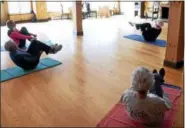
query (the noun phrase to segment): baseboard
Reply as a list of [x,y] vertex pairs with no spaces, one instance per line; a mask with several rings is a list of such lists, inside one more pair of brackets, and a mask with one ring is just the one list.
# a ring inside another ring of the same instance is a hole
[[83,36],[83,31],[81,32],[73,32],[78,36]]
[[51,19],[49,18],[45,19],[39,19],[38,21],[38,18],[36,22],[47,22]]
[[24,20],[22,21],[15,21],[16,24],[23,23],[27,23],[32,21],[30,20]]
[[173,68],[177,68],[175,69],[180,68],[184,66],[184,60],[182,61],[177,62],[173,62],[166,60],[164,60],[164,66],[165,66]]

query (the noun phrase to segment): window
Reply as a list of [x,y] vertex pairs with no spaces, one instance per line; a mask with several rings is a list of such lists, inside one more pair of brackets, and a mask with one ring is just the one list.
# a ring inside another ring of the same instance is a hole
[[115,8],[116,2],[89,2],[91,7],[91,10],[98,10],[100,7],[107,6],[110,8],[108,9],[113,9],[114,6]]
[[61,7],[59,2],[47,2],[47,11],[50,12],[61,12]]
[[8,5],[8,10],[9,14],[20,14],[31,13],[31,2],[22,2],[19,0],[19,2],[12,2],[14,1],[10,2],[9,0]]
[[69,13],[69,8],[73,7],[72,6],[72,2],[52,2],[51,0],[47,2],[47,11],[50,12],[62,12],[62,7],[63,9],[63,13]]

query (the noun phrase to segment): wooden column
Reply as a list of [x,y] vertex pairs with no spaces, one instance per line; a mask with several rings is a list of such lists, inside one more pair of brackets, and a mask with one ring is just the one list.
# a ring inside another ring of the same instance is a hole
[[40,0],[39,2],[35,1],[32,1],[33,3],[32,7],[33,5],[33,9],[36,14],[37,20],[40,21],[48,21],[49,19],[48,15],[47,10],[46,0]]
[[145,18],[144,11],[145,13],[145,1],[141,1],[140,16],[140,18]]
[[164,63],[165,66],[173,67],[174,68],[178,68],[182,66],[183,66],[184,60],[184,2],[182,1],[180,2],[170,2],[169,16],[168,27],[167,43],[166,52]]
[[82,21],[82,2],[80,1],[75,1],[73,7],[73,15],[72,13],[73,17],[74,29],[75,34],[78,36],[83,36],[83,32]]
[[1,17],[1,25],[5,25],[7,20],[9,19],[8,8],[8,3],[4,1],[5,2],[2,1],[0,2],[1,6],[1,15],[0,13]]

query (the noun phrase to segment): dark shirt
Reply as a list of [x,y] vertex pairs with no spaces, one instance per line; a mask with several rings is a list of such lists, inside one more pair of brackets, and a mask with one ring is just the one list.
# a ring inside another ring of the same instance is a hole
[[39,57],[35,56],[33,56],[25,51],[17,50],[14,52],[10,52],[10,57],[15,64],[20,67],[26,70],[32,69],[34,68],[38,65],[39,61]]
[[142,32],[142,34],[145,40],[148,41],[156,41],[157,38],[161,32],[161,29],[151,28],[149,28],[149,29]]

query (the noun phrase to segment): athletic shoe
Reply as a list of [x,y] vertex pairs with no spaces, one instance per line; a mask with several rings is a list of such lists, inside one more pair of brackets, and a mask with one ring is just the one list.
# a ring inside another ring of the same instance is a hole
[[52,51],[53,54],[55,54],[62,49],[62,45],[58,45],[54,47]]

